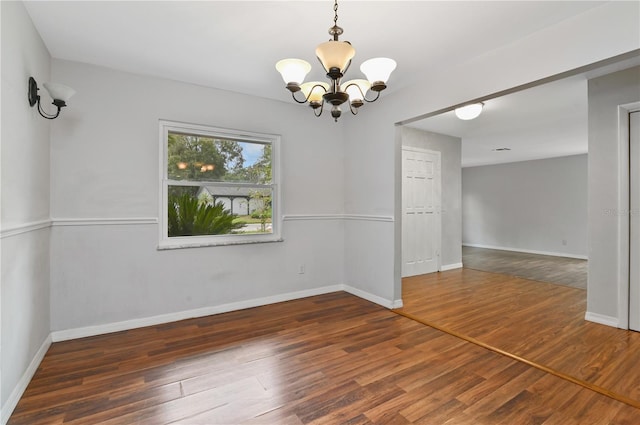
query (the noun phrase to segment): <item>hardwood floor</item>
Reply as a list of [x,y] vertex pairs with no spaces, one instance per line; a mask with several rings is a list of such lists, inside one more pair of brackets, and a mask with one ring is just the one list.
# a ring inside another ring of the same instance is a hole
[[587,290],[588,261],[586,260],[499,250],[462,246],[463,267],[495,273],[499,273],[522,278],[574,287]]
[[[351,295],[339,292],[295,301],[112,334],[52,344],[8,424],[279,424],[283,425],[328,424],[640,424],[640,410],[399,315]],[[597,365],[602,367],[609,356],[604,354]],[[600,367],[591,371],[594,376],[604,369]],[[484,333],[492,334],[493,327],[486,327]],[[455,272],[441,278],[453,279]],[[450,300],[441,300],[437,303],[450,304]],[[482,324],[474,330],[482,333]]]
[[489,345],[599,387],[640,404],[640,333],[621,330],[585,321],[586,294],[584,290],[469,269],[460,269],[403,279],[403,294],[404,306],[401,310],[427,323],[468,336]]

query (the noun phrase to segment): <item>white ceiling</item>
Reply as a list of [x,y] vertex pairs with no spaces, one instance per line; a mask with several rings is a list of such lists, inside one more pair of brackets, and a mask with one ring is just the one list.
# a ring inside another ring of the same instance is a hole
[[[86,1],[26,1],[26,7],[52,56],[56,58],[76,61],[286,101],[291,98],[274,66],[280,58],[298,57],[309,61],[314,67],[308,79],[325,79],[315,56],[315,46],[329,39],[327,31],[333,24],[333,1],[318,1]],[[416,83],[430,70],[464,62],[604,3],[600,1],[554,2],[505,2],[355,1],[341,0],[339,4],[339,24],[345,31],[341,39],[350,41],[357,51],[348,77],[359,75],[359,66],[366,59],[379,56],[393,57],[399,65],[389,82],[389,91]]]
[[[325,78],[314,55],[316,45],[329,39],[327,31],[333,23],[333,1],[26,1],[26,8],[53,58],[75,61],[290,102],[290,96],[274,66],[279,59],[293,57],[305,59],[314,66],[308,80],[321,80]],[[360,63],[372,57],[386,56],[397,60],[398,66],[388,83],[388,92],[419,83],[423,78],[515,42],[547,27],[601,5],[605,1],[499,1],[495,2],[379,1],[341,0],[338,23],[345,31],[341,39],[351,41],[357,53],[346,77],[358,79]],[[488,101],[481,119],[454,126],[443,117],[411,125],[465,137],[464,154],[465,165],[487,162],[486,149],[498,147],[518,147],[501,158],[525,156],[530,143],[556,147],[556,153],[572,154],[586,151],[586,127],[575,133],[575,126],[586,117],[586,93],[584,80],[575,79],[568,84],[544,89],[536,97],[526,93]],[[553,138],[541,130],[555,127]],[[520,140],[516,141],[508,132],[516,132]],[[481,139],[490,133],[491,140]]]
[[457,118],[453,110],[409,124],[410,127],[462,138],[462,167],[468,167],[583,154],[588,152],[588,80],[602,75],[640,65],[640,56],[636,56],[609,64],[569,77],[485,101],[482,113],[478,118],[466,121]]
[[[476,119],[465,121],[458,119],[452,111],[413,123],[411,127],[462,138],[462,163],[463,167],[581,154],[587,153],[587,79],[580,75],[486,101],[481,115]],[[509,148],[509,151],[493,151],[498,148]]]

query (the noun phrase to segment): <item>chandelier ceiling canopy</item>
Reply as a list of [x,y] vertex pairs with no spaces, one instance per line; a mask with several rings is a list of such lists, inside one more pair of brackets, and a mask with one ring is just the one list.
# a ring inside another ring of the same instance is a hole
[[[308,103],[314,111],[315,116],[320,116],[323,111],[325,102],[331,104],[331,114],[336,122],[342,113],[340,106],[347,101],[352,114],[356,115],[360,107],[366,102],[374,102],[379,98],[380,92],[386,88],[386,83],[396,66],[396,62],[388,58],[374,58],[361,63],[360,70],[367,78],[350,80],[343,83],[341,81],[348,69],[355,54],[355,50],[348,41],[340,41],[339,36],[343,33],[343,29],[337,25],[338,13],[338,4],[335,0],[334,7],[334,24],[328,31],[332,37],[329,41],[319,44],[316,49],[316,55],[323,67],[330,81],[328,83],[315,81],[303,83],[304,79],[311,69],[311,65],[306,61],[299,59],[284,59],[277,62],[276,66],[293,98],[297,103]],[[375,93],[372,98],[366,98],[369,92]],[[296,95],[299,91],[305,98]]]

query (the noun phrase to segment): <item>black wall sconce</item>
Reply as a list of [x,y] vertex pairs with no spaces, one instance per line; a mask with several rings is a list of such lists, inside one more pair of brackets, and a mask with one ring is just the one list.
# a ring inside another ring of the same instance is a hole
[[58,117],[62,107],[68,106],[65,103],[76,93],[74,89],[64,85],[55,83],[44,83],[43,85],[53,100],[52,104],[56,106],[57,108],[55,115],[49,114],[43,111],[40,102],[41,98],[38,94],[39,89],[37,83],[33,77],[30,77],[28,84],[28,98],[31,108],[37,104],[37,110],[41,116],[47,119],[54,119]]

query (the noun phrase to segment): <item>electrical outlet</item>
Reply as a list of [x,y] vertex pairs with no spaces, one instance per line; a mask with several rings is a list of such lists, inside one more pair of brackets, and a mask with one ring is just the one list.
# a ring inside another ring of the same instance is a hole
[[304,264],[300,264],[302,265],[299,265],[298,270],[298,274],[305,274],[306,268]]

